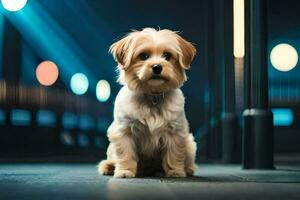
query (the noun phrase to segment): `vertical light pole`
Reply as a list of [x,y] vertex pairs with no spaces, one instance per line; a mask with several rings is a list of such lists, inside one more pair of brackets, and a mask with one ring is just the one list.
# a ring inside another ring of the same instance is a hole
[[243,158],[242,163],[244,169],[273,169],[273,115],[268,106],[268,82],[267,59],[267,0],[245,0],[245,32],[246,34],[245,53],[244,90],[244,96],[243,129]]
[[224,62],[222,76],[223,81],[222,86],[223,84],[222,92],[223,96],[222,98],[223,104],[221,120],[222,120],[222,159],[224,163],[236,163],[238,159],[237,157],[238,137],[238,119],[236,114],[235,103],[235,79],[234,66],[233,43],[233,0],[223,0],[224,4],[223,3],[224,15],[223,21],[224,39]]
[[243,77],[244,69],[245,47],[245,0],[233,0],[233,12],[234,16],[233,23],[234,21],[233,27],[234,33],[234,51],[235,79],[236,107],[236,111],[238,114],[242,113],[243,109],[243,93],[244,81]]

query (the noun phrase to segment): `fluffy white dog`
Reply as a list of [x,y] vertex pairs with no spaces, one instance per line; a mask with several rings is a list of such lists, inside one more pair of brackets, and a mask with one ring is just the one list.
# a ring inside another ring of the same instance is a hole
[[118,178],[125,178],[134,177],[137,175],[148,175],[163,171],[166,177],[185,177],[188,175],[193,175],[195,170],[195,162],[196,144],[192,135],[189,131],[189,125],[184,112],[184,97],[180,88],[186,80],[185,70],[189,69],[192,61],[196,53],[195,47],[189,42],[185,40],[175,32],[168,30],[156,30],[152,28],[146,28],[141,31],[134,31],[112,45],[110,50],[118,64],[119,77],[118,81],[123,85],[116,98],[114,112],[114,120],[108,130],[108,136],[110,143],[107,152],[107,159],[100,162],[98,169],[99,173],[105,175],[113,175]]

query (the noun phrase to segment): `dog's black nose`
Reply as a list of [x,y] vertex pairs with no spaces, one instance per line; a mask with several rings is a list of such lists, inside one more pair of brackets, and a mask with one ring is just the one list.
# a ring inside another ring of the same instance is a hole
[[154,74],[158,74],[157,75],[161,73],[162,71],[162,66],[160,64],[157,64],[153,65],[152,69]]

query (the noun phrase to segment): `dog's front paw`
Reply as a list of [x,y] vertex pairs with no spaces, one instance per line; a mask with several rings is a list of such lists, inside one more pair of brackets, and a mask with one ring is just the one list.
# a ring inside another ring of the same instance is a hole
[[187,176],[193,176],[195,172],[195,168],[189,168],[185,169]]
[[189,166],[186,166],[185,171],[188,177],[189,176],[193,176],[196,170],[196,166],[193,164]]
[[114,174],[114,178],[131,178],[135,177],[135,173],[131,172],[133,171],[127,170],[116,170]]
[[98,166],[98,173],[102,175],[113,175],[113,173],[115,166],[114,168],[114,163],[112,161],[106,160],[104,160],[100,162]]
[[170,170],[166,172],[166,177],[186,177],[186,175],[185,171],[177,170]]

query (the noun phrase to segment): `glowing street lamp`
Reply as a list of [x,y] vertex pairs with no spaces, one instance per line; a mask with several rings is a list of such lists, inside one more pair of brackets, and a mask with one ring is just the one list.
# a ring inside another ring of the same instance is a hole
[[109,99],[111,92],[111,90],[109,82],[105,80],[101,80],[97,83],[96,90],[96,95],[97,99],[101,102],[105,102]]
[[288,44],[282,43],[283,44],[279,44],[274,47],[271,52],[270,57],[271,62],[274,68],[280,71],[285,72],[292,70],[297,65],[298,61],[298,55],[296,49],[292,46]]
[[59,73],[58,68],[56,64],[50,61],[45,61],[41,63],[40,63],[37,68],[36,71],[36,75],[37,79],[41,85],[48,86],[50,86],[54,84],[58,78]]
[[1,2],[4,8],[9,11],[14,12],[18,11],[25,7],[25,6],[27,2],[27,0],[1,0]]
[[72,76],[70,84],[71,88],[72,91],[77,95],[82,95],[87,92],[89,86],[89,82],[87,76],[81,73],[77,73]]

